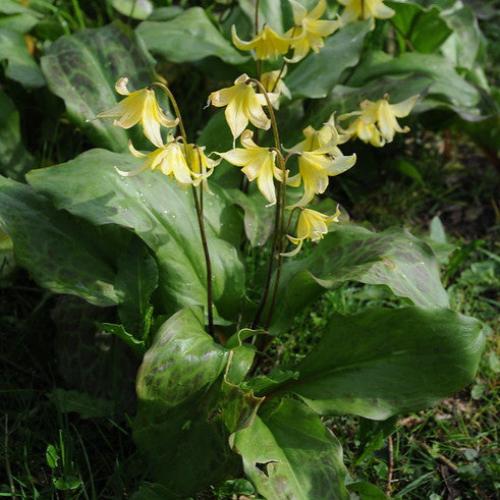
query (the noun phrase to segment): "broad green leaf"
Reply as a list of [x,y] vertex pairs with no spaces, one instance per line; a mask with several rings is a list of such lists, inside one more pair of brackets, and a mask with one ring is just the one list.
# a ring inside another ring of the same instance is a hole
[[[267,24],[279,33],[283,33],[285,28],[283,20],[283,11],[286,7],[288,0],[260,0],[259,5],[259,28],[261,29]],[[255,0],[237,0],[240,7],[247,16],[253,28],[255,23]]]
[[408,299],[416,305],[431,309],[449,306],[448,297],[440,281],[438,266],[434,255],[429,246],[409,233],[398,229],[390,229],[380,233],[376,233],[354,225],[339,226],[305,257],[286,262],[283,268],[271,331],[281,331],[288,326],[292,317],[305,306],[314,302],[325,289],[330,289],[348,281],[357,281],[362,283],[388,286],[395,295]]
[[16,262],[29,271],[36,282],[56,293],[78,295],[93,304],[103,306],[115,305],[119,302],[121,293],[115,287],[116,275],[112,260],[104,245],[108,231],[104,228],[95,228],[85,221],[77,219],[66,213],[58,211],[42,196],[34,192],[31,187],[0,176],[0,228],[8,234],[13,242]]
[[183,309],[170,318],[158,331],[151,347],[145,355],[137,376],[137,391],[139,402],[139,412],[134,424],[134,438],[139,448],[147,456],[154,479],[183,498],[221,479],[232,471],[234,457],[227,444],[228,434],[222,421],[213,410],[219,388],[214,386],[220,378],[228,360],[228,351],[214,341],[204,330],[203,318],[199,309]]
[[[385,94],[389,94],[389,99],[391,103],[397,103],[417,94],[421,95],[424,100],[429,88],[433,82],[431,78],[424,76],[418,76],[413,75],[404,77],[382,77],[365,84],[361,87],[350,87],[341,85],[337,85],[325,100],[321,100],[316,104],[311,112],[311,118],[318,127],[325,122],[332,113],[336,113],[336,116],[343,113],[348,113],[353,111],[359,109],[359,105],[364,99],[375,100],[382,99]],[[412,111],[412,115],[421,111],[425,111],[435,106],[429,106],[426,100],[423,105],[419,100],[415,109]]]
[[261,247],[265,245],[272,233],[274,225],[274,216],[275,212],[274,207],[266,206],[267,202],[259,192],[255,192],[247,194],[237,189],[229,189],[228,194],[236,205],[240,206],[244,212],[244,226],[246,236],[253,247]]
[[[166,309],[172,311],[184,306],[206,304],[206,277],[205,264],[191,190],[182,188],[175,182],[158,172],[145,172],[136,176],[125,178],[119,175],[113,167],[118,164],[123,171],[138,168],[138,161],[129,154],[122,155],[103,150],[91,150],[62,165],[32,171],[28,176],[29,182],[39,190],[50,196],[59,208],[63,208],[86,219],[97,225],[114,224],[131,229],[142,239],[155,255],[159,270],[159,286]],[[234,246],[227,241],[239,241],[241,231],[235,210],[225,199],[220,189],[212,185],[212,193],[205,193],[206,226],[213,271],[213,289],[215,302],[220,314],[227,318],[234,317],[239,309],[244,291],[244,270]]]
[[365,37],[369,31],[369,22],[365,21],[347,25],[325,41],[325,47],[317,54],[312,54],[292,68],[285,81],[291,93],[294,98],[306,97],[313,98],[324,98],[339,81],[342,74],[346,69],[356,65],[360,57]]
[[300,374],[299,379],[285,384],[283,390],[290,391],[301,397],[316,411],[322,414],[353,414],[376,420],[382,420],[396,414],[418,410],[434,404],[446,397],[452,395],[472,380],[476,373],[484,343],[481,323],[472,318],[464,316],[447,309],[426,310],[414,307],[396,309],[373,309],[348,317],[337,315],[319,343],[297,368]]
[[424,53],[433,53],[439,48],[452,32],[440,15],[441,11],[438,7],[434,6],[426,8],[412,2],[402,2],[395,1],[387,3],[397,13],[391,18],[391,22],[396,29],[397,33],[401,39],[401,45],[409,45],[408,49]]
[[0,28],[0,63],[5,67],[5,76],[20,83],[27,88],[36,88],[45,85],[45,79],[37,64],[28,51],[23,35],[19,32],[6,28]]
[[13,178],[17,180],[21,180],[25,173],[33,163],[33,159],[22,143],[21,136],[19,114],[10,98],[4,92],[0,91],[0,114],[2,117],[0,124],[0,174]]
[[145,45],[153,54],[157,54],[172,62],[176,63],[197,61],[206,57],[215,56],[230,64],[241,64],[248,60],[247,56],[240,55],[229,40],[225,39],[215,26],[211,22],[203,8],[193,7],[171,20],[162,22],[145,21],[138,26],[137,32],[144,41]]
[[137,89],[149,85],[153,77],[153,62],[151,57],[141,45],[131,30],[122,24],[115,23],[98,29],[88,29],[72,35],[63,36],[51,45],[41,60],[42,69],[47,79],[50,90],[65,101],[67,112],[72,122],[83,130],[95,145],[116,151],[126,151],[129,136],[126,131],[113,125],[112,119],[100,120],[94,119],[98,113],[111,108],[122,98],[115,91],[114,86],[119,77],[129,77],[129,89]]
[[119,338],[127,345],[131,348],[133,352],[137,354],[141,359],[145,351],[145,342],[136,338],[133,334],[129,333],[121,324],[101,323],[100,326],[103,332],[108,333],[114,335]]
[[153,11],[154,6],[150,0],[112,0],[111,3],[112,5],[117,11],[126,16],[135,19],[143,20],[147,18]]
[[378,487],[366,481],[359,481],[359,482],[347,484],[348,491],[358,494],[356,498],[360,498],[362,500],[386,500],[389,498]]
[[477,107],[480,101],[480,95],[477,89],[461,77],[455,70],[450,62],[442,56],[435,54],[406,53],[394,58],[382,52],[372,52],[362,62],[348,81],[349,86],[360,87],[381,77],[394,76],[406,76],[410,74],[429,77],[433,80],[429,88],[429,96],[440,102],[444,102],[450,105],[458,112],[478,115]]
[[461,6],[442,13],[442,17],[447,24],[454,32],[442,47],[443,54],[453,63],[455,67],[462,68],[472,69],[479,55],[483,41],[483,37],[476,17],[471,7],[467,6]]
[[342,449],[337,439],[322,423],[319,417],[302,403],[291,399],[283,399],[276,403],[266,405],[260,415],[256,417],[252,425],[233,435],[233,449],[242,456],[245,474],[254,484],[258,492],[266,499],[278,500],[347,499],[348,495],[344,485],[346,470],[342,460]]
[[120,318],[126,329],[135,333],[137,337],[142,338],[146,333],[145,328],[151,296],[158,285],[158,267],[155,260],[151,255],[147,248],[140,240],[132,239],[127,250],[122,254],[118,260],[118,267],[116,279],[116,285],[118,289],[128,290],[119,306],[118,310]]

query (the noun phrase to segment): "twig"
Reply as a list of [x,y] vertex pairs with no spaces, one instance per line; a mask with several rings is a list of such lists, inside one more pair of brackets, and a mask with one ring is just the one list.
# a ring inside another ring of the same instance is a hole
[[393,476],[394,464],[393,445],[393,441],[392,436],[388,436],[388,472],[386,488],[386,495],[390,497],[392,492],[392,486]]
[[453,473],[457,473],[458,471],[458,466],[454,464],[454,463],[444,456],[440,454],[436,455],[433,451],[430,446],[429,446],[425,443],[419,443],[426,451],[430,455],[440,462],[448,467]]

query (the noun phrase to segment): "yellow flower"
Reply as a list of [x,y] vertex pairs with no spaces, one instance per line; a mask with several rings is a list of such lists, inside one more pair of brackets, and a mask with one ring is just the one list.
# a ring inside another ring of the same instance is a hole
[[319,131],[310,126],[303,130],[305,140],[294,146],[290,151],[299,154],[298,164],[300,173],[288,179],[289,186],[298,187],[302,182],[304,186],[304,196],[293,206],[305,206],[313,199],[315,195],[323,193],[327,188],[330,176],[336,176],[351,168],[356,163],[356,154],[345,156],[337,145],[342,143],[343,139],[337,131],[332,117]]
[[184,146],[180,143],[176,141],[170,136],[167,143],[149,153],[145,154],[136,150],[130,141],[129,148],[134,157],[144,158],[144,162],[140,168],[134,171],[123,171],[115,167],[120,175],[127,177],[136,175],[148,169],[153,171],[158,170],[167,176],[172,177],[178,182],[185,185],[193,184],[192,173],[185,158]]
[[298,221],[297,226],[296,236],[287,235],[287,237],[293,244],[297,245],[295,249],[290,252],[283,254],[285,256],[292,256],[297,254],[300,250],[304,241],[309,240],[313,242],[317,242],[323,239],[324,235],[328,233],[328,228],[329,224],[339,221],[340,211],[338,206],[335,214],[330,216],[321,213],[311,209],[305,208],[301,210]]
[[[234,139],[239,137],[248,125],[249,121],[256,127],[261,129],[268,130],[271,124],[270,120],[263,110],[263,106],[268,104],[263,94],[257,94],[249,79],[248,75],[244,74],[235,80],[234,85],[230,87],[221,89],[210,94],[208,100],[213,106],[220,107],[226,106],[225,114],[226,120],[231,130]],[[279,96],[275,93],[268,94],[273,105]]]
[[299,3],[294,0],[290,0],[293,11],[294,22],[296,26],[288,31],[286,35],[290,36],[290,45],[294,50],[294,54],[290,62],[296,62],[302,59],[308,54],[310,50],[317,52],[324,46],[324,38],[330,35],[340,27],[340,22],[336,20],[321,20],[319,19],[324,13],[326,9],[326,0],[320,0],[314,8],[309,12]]
[[193,179],[193,184],[196,186],[204,181],[213,173],[213,169],[220,163],[221,159],[217,160],[214,160],[206,156],[204,152],[205,148],[192,144],[185,145],[182,145]]
[[[279,96],[284,95],[287,99],[291,99],[291,94],[283,79],[288,71],[286,66],[283,71],[277,70],[272,71],[263,73],[260,78],[260,81],[264,87],[268,94],[271,93],[275,93]],[[279,108],[279,99],[276,99],[273,103],[273,107],[278,110]]]
[[286,54],[288,52],[290,44],[290,38],[286,36],[280,35],[267,25],[251,40],[247,42],[240,39],[237,34],[234,24],[232,27],[232,40],[234,45],[239,49],[245,51],[254,50],[255,52],[256,59],[260,60],[275,59],[280,55]]
[[154,90],[146,88],[131,92],[127,89],[128,79],[124,77],[118,80],[115,86],[117,93],[126,97],[110,110],[99,113],[96,118],[116,118],[114,124],[127,130],[141,121],[145,135],[156,147],[161,147],[163,143],[160,130],[160,126],[173,127],[177,126],[178,120],[171,119],[166,116],[158,104]]
[[249,130],[245,130],[241,136],[240,142],[244,148],[235,148],[224,153],[217,153],[223,158],[235,166],[243,167],[242,171],[247,177],[249,181],[257,180],[257,187],[269,203],[269,206],[276,204],[276,191],[274,183],[274,179],[281,180],[281,172],[276,166],[276,151],[263,147],[258,146],[253,140],[253,132]]
[[343,25],[360,19],[365,20],[370,18],[372,29],[375,26],[374,19],[387,19],[391,17],[395,14],[394,10],[384,5],[383,0],[338,0],[340,4],[345,5],[345,8],[340,19]]
[[396,132],[401,133],[407,133],[410,129],[407,127],[402,128],[396,119],[408,116],[415,104],[419,96],[415,95],[397,104],[389,104],[388,97],[384,95],[384,98],[374,102],[367,100],[363,101],[360,105],[361,111],[351,113],[341,116],[340,119],[344,119],[353,116],[358,116],[343,133],[351,137],[357,137],[366,143],[370,143],[376,147],[380,147],[393,141]]

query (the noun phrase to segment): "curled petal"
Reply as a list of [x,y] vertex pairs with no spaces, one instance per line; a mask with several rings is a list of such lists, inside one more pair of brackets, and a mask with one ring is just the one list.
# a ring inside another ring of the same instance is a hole
[[281,253],[281,256],[288,257],[292,257],[298,254],[300,251],[302,247],[303,243],[304,240],[287,235],[287,237],[293,244],[297,245],[295,249],[294,249],[289,252]]
[[130,94],[130,93],[127,87],[129,80],[127,77],[122,77],[116,82],[115,87],[116,92],[121,95],[126,96]]
[[396,117],[401,118],[408,116],[411,111],[415,105],[420,95],[415,95],[401,102],[396,104],[390,105],[391,110]]

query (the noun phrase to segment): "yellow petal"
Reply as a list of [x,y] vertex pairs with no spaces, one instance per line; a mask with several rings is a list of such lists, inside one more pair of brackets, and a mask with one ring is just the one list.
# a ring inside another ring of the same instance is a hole
[[415,95],[397,104],[390,105],[392,111],[395,116],[401,118],[408,116],[411,111],[415,105],[420,95]]

